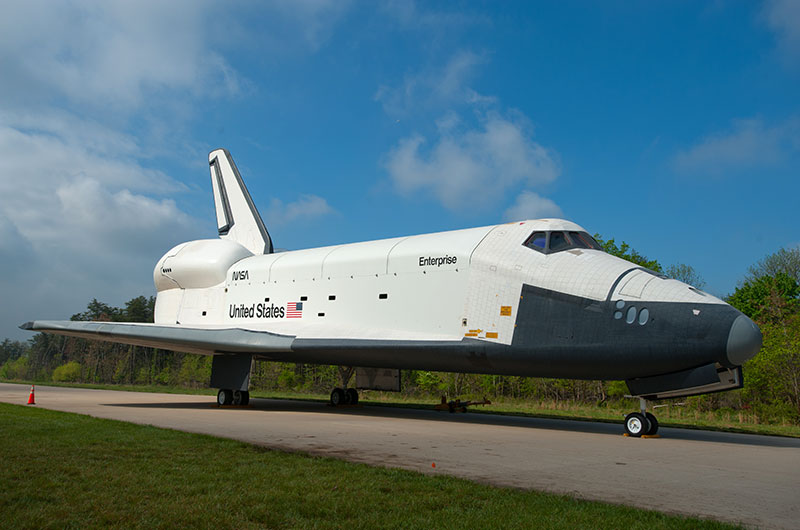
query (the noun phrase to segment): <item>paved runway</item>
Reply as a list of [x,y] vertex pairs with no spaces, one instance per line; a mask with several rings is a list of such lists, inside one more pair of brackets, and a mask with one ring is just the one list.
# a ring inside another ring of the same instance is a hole
[[[800,439],[661,428],[659,440],[622,437],[622,425],[467,413],[463,414],[372,406],[338,409],[314,402],[252,399],[248,408],[217,408],[213,396],[160,394],[36,386],[36,406],[231,438],[272,448],[336,457],[351,461],[409,469],[434,474],[445,473],[491,484],[547,491],[671,512],[718,519],[771,528],[800,528]],[[28,398],[29,386],[0,383],[0,402],[24,404]]]

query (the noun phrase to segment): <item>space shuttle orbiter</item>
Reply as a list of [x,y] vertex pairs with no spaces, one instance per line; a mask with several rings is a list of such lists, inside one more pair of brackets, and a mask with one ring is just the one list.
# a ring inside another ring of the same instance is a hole
[[[247,403],[251,361],[260,359],[357,367],[357,387],[388,389],[399,384],[399,369],[412,369],[580,379],[625,380],[633,396],[643,398],[641,410],[626,417],[626,429],[631,435],[654,434],[659,426],[643,400],[685,396],[742,387],[742,364],[761,348],[761,331],[747,316],[710,294],[608,254],[578,224],[558,219],[528,220],[499,225],[286,252],[274,253],[271,238],[228,151],[218,148],[209,157],[219,238],[185,242],[166,252],[153,271],[157,294],[154,324],[104,322],[32,321],[21,326],[27,330],[213,355],[211,385],[219,390],[219,404]],[[337,388],[331,393],[331,402],[358,401],[357,391]]]

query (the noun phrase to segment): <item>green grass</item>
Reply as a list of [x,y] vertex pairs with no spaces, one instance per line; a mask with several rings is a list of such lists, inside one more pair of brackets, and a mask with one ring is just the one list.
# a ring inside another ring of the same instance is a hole
[[[494,399],[492,405],[471,407],[471,412],[573,420],[597,421],[622,424],[626,414],[638,409],[638,401],[632,399],[614,402],[602,406],[566,401],[532,401],[520,399],[502,398]],[[759,423],[753,415],[726,411],[711,411],[705,412],[672,404],[654,410],[661,426],[729,432],[782,436],[800,438],[800,426],[789,423],[778,424],[770,423]],[[129,385],[62,383],[43,382],[49,386],[76,387],[124,391],[155,392],[177,394],[216,395],[216,389],[179,387],[156,385]],[[424,409],[432,409],[438,400],[434,397],[406,396],[396,393],[368,391],[362,393],[361,403],[367,405],[404,407]],[[305,400],[327,402],[329,398],[327,394],[308,392],[278,391],[257,391],[251,391],[251,397]],[[24,384],[33,384],[30,380]]]
[[266,450],[240,442],[31,407],[0,403],[0,424],[3,442],[0,446],[0,511],[3,528],[170,527],[234,528],[713,528],[732,528],[725,524],[542,493],[490,487],[455,478],[373,467],[328,459]]

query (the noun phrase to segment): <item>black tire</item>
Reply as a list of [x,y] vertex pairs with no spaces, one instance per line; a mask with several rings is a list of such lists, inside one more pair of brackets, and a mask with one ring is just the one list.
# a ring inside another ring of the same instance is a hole
[[334,388],[330,396],[330,401],[331,405],[336,406],[344,404],[345,400],[345,392],[340,388]]
[[228,389],[220,389],[217,398],[217,402],[219,406],[227,406],[233,404],[233,392]]
[[234,390],[233,393],[233,405],[238,406],[242,405],[242,392],[238,390]]
[[352,388],[349,388],[345,391],[346,395],[345,403],[356,405],[359,401],[359,395],[356,389]]
[[246,407],[249,403],[249,391],[241,391],[241,405]]
[[647,420],[649,421],[650,427],[646,433],[648,435],[656,435],[658,431],[659,424],[655,416],[647,411],[646,416]]
[[646,416],[638,412],[634,412],[627,415],[625,419],[625,430],[628,435],[634,437],[640,437],[645,434],[650,430],[650,423]]

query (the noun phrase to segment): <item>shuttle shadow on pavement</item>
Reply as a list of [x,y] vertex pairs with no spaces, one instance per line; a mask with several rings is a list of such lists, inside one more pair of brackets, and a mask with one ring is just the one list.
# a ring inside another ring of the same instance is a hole
[[[333,408],[322,402],[252,398],[250,407],[225,407],[226,412],[288,412],[383,417],[449,423],[467,423],[536,429],[556,430],[622,436],[622,417],[618,423],[552,418],[544,418],[470,412],[455,414],[431,410],[386,406],[364,406],[355,408]],[[661,436],[665,441],[670,439],[714,443],[727,443],[756,446],[800,448],[800,439],[785,437],[712,431],[687,428],[662,427]],[[156,403],[106,403],[101,406],[134,408],[171,409],[193,409],[200,410],[216,408],[215,403],[211,402]],[[650,443],[659,443],[658,439]]]

